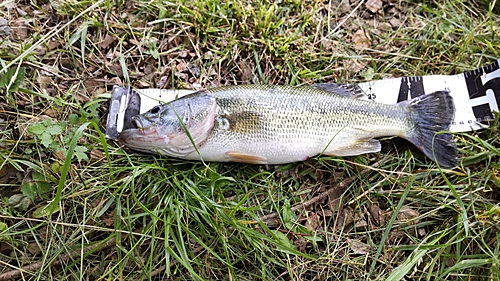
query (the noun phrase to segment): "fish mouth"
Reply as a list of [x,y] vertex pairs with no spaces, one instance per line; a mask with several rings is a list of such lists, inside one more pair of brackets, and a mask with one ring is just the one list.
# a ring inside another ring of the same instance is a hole
[[131,121],[131,122],[136,129],[143,130],[144,128],[142,123],[140,119],[135,116],[130,119]]
[[128,129],[130,130],[134,130],[139,131],[142,135],[147,136],[149,136],[156,133],[157,131],[157,127],[151,124],[147,126],[141,121],[141,119],[136,116],[135,116],[130,119],[132,124],[135,128],[136,129]]
[[147,138],[154,136],[157,132],[157,126],[145,126],[141,119],[135,116],[130,119],[130,121],[134,128],[130,128],[122,131],[118,137],[118,142],[130,146],[135,143],[139,143],[143,141]]
[[117,140],[119,144],[124,145],[134,150],[149,153],[154,153],[157,151],[152,147],[157,146],[154,144],[162,139],[162,138],[158,136],[156,128],[154,128],[147,130],[131,128],[123,131],[120,133]]

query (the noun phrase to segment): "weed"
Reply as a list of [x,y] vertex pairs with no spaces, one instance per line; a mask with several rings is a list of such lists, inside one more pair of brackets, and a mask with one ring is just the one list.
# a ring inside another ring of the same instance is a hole
[[[303,162],[270,167],[230,163],[201,163],[130,152],[105,139],[102,134],[111,84],[129,84],[133,87],[207,87],[243,83],[302,84],[333,81],[351,83],[387,77],[432,74],[455,74],[482,66],[498,57],[500,18],[493,1],[425,1],[385,1],[375,13],[366,8],[367,1],[183,1],[108,1],[10,2],[0,6],[0,34],[7,34],[0,42],[0,205],[0,280],[11,278],[39,279],[186,280],[366,280],[381,279],[398,280],[499,279],[500,237],[498,233],[500,176],[498,120],[484,131],[454,134],[461,155],[459,167],[443,171],[400,139],[383,140],[384,153],[341,158],[323,156]],[[31,204],[23,210],[8,205],[12,195]]]

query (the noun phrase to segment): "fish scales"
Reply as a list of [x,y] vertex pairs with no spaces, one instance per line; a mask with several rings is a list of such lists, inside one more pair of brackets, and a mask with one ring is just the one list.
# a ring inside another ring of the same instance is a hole
[[186,159],[212,161],[228,161],[269,164],[278,164],[305,160],[319,154],[345,156],[380,151],[380,142],[374,138],[385,136],[400,136],[413,143],[429,157],[446,166],[455,166],[458,152],[450,134],[435,134],[439,131],[448,129],[454,117],[454,108],[452,99],[448,92],[441,91],[395,105],[383,104],[363,99],[357,98],[355,92],[335,84],[320,84],[316,86],[307,86],[295,87],[289,86],[243,85],[209,89],[186,96],[170,103],[153,108],[148,112],[133,118],[137,128],[126,130],[120,135],[120,142],[136,150],[167,155]]
[[[349,97],[333,94],[310,87],[277,87],[265,88],[251,85],[234,88],[229,87],[222,90],[207,90],[209,94],[215,97],[217,101],[217,119],[212,133],[205,144],[200,149],[206,150],[208,155],[204,158],[209,161],[221,161],[208,151],[224,150],[241,152],[252,155],[267,155],[268,161],[276,162],[283,161],[290,162],[304,160],[322,152],[328,155],[331,147],[336,150],[356,144],[359,140],[369,139],[383,135],[403,135],[401,128],[409,126],[404,117],[406,113],[403,107],[390,106],[360,99],[353,100]],[[247,112],[254,112],[257,118],[241,118],[234,120],[226,117]],[[233,131],[231,126],[241,128]],[[194,159],[198,155],[192,155]]]

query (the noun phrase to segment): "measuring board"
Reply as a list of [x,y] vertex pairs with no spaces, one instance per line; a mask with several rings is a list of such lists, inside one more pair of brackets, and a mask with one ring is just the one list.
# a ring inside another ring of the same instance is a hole
[[[494,112],[499,112],[500,98],[500,58],[497,61],[481,68],[454,75],[435,75],[395,78],[365,82],[358,84],[365,94],[363,98],[383,103],[393,104],[437,91],[448,90],[453,97],[456,110],[455,119],[450,128],[450,132],[463,132],[476,130],[487,127],[494,121]],[[168,102],[185,95],[196,92],[192,90],[135,89],[114,86],[110,103],[106,131],[106,137],[110,139],[117,139],[121,131],[133,127],[129,120],[134,116],[147,111],[160,103]]]

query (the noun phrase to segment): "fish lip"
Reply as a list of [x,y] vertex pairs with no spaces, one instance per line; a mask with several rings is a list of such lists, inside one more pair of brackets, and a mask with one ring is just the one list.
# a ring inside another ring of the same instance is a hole
[[157,130],[156,126],[151,125],[147,126],[145,126],[141,120],[141,119],[136,116],[135,116],[131,118],[131,122],[135,127],[137,129],[133,129],[138,131],[142,134],[146,136],[149,136],[156,133],[157,131]]
[[136,144],[139,143],[146,141],[150,138],[154,138],[156,140],[161,138],[157,136],[157,132],[158,133],[156,128],[149,128],[144,129],[140,128],[137,129],[131,128],[126,130],[125,130],[120,133],[117,139],[118,143],[125,145],[129,147],[137,149],[138,148]]
[[133,116],[130,120],[131,120],[131,123],[136,127],[134,128],[142,130],[144,129],[141,121],[137,116]]
[[141,141],[145,137],[149,137],[154,136],[157,132],[157,128],[154,126],[144,126],[144,124],[138,116],[135,116],[130,119],[130,121],[135,128],[130,128],[122,131],[119,135],[117,139],[120,144],[124,144],[129,146],[135,142]]

